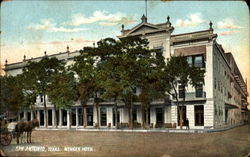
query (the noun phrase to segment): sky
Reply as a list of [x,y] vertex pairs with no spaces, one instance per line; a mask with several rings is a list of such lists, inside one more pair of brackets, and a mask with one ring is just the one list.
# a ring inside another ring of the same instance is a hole
[[[85,46],[89,46],[103,38],[110,37],[116,38],[121,32],[121,25],[125,24],[125,29],[129,29],[141,22],[141,17],[145,12],[145,1],[78,1],[43,1],[5,0],[1,5],[1,66],[3,67],[6,59],[11,63],[22,61],[24,55],[26,55],[26,59],[43,55],[45,50],[48,55],[65,51],[68,44],[70,51],[75,51],[81,49]],[[166,17],[170,15],[170,20],[175,29],[173,34],[185,33],[195,31],[205,30],[209,28],[209,21],[213,22],[214,33],[218,33],[217,42],[222,45],[226,52],[232,52],[242,74],[244,79],[247,78],[248,82],[248,87],[250,87],[250,70],[249,38],[250,34],[249,29],[249,10],[247,4],[242,1],[155,1],[147,1],[148,22],[154,24],[166,22]]]

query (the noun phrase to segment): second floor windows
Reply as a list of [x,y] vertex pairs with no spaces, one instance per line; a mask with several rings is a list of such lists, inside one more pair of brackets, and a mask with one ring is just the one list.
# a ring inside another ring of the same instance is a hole
[[195,91],[195,96],[198,97],[203,97],[203,86],[204,85],[200,84],[196,86]]
[[201,55],[197,55],[195,56],[187,56],[187,61],[189,65],[189,66],[193,66],[202,68],[205,67],[204,64],[203,56]]

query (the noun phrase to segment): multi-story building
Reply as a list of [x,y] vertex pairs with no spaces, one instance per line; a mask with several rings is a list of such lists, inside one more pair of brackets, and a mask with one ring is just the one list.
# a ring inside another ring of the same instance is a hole
[[[190,65],[205,69],[205,74],[204,83],[194,88],[188,85],[185,95],[186,101],[184,108],[184,120],[189,118],[189,125],[191,129],[214,129],[243,123],[247,119],[246,110],[248,93],[246,84],[243,79],[235,61],[231,53],[226,53],[222,47],[216,40],[218,34],[214,34],[211,21],[208,29],[200,31],[181,34],[172,35],[174,28],[171,24],[169,16],[165,23],[157,24],[152,24],[147,22],[147,18],[143,15],[141,19],[141,23],[130,29],[124,29],[124,25],[122,25],[121,35],[117,37],[122,38],[130,36],[138,36],[149,39],[149,47],[152,49],[160,49],[162,54],[166,59],[172,56],[183,55],[187,57],[187,60]],[[54,127],[56,123],[54,119],[56,114],[57,116],[59,127],[69,127],[70,116],[72,116],[72,127],[83,128],[83,110],[78,101],[71,109],[71,115],[69,110],[59,110],[57,114],[47,97],[45,100],[41,97],[37,97],[36,107],[37,117],[40,121],[41,126],[43,126],[45,118],[42,101],[47,101],[48,107],[48,123],[49,127]],[[169,99],[165,99],[155,100],[150,106],[149,113],[149,122],[152,127],[175,127],[179,128],[177,107],[174,98],[173,100],[170,95]],[[93,105],[93,101],[91,98],[87,104],[86,112],[87,116],[87,127],[92,128],[98,122],[97,118],[99,116],[100,128],[115,127],[115,118],[113,102],[102,102],[99,107],[99,113]],[[5,71],[7,75],[16,75],[22,73],[22,68],[26,65],[27,61],[25,57],[22,62],[9,64],[5,63]],[[73,64],[73,58],[79,54],[80,51],[70,52],[67,46],[68,51],[48,56],[49,57],[56,57],[60,60],[67,62],[67,64]],[[128,111],[123,104],[118,104],[118,122],[124,124],[128,123]],[[134,103],[132,120],[141,124],[143,116],[140,109],[140,103]],[[32,112],[28,111],[20,113],[19,118],[23,117],[29,120],[34,116]],[[181,84],[178,87],[180,101],[182,98],[183,88]],[[42,57],[29,59],[33,61],[39,61]],[[140,94],[139,88],[134,94]],[[98,112],[100,115],[96,116]]]

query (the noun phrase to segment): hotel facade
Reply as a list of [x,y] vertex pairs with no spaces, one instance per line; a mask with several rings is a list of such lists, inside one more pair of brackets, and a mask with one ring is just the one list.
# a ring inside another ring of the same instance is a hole
[[[205,70],[204,84],[197,87],[188,86],[185,95],[186,102],[184,108],[184,120],[188,119],[190,129],[214,129],[242,124],[248,119],[247,114],[247,96],[248,98],[247,86],[238,68],[233,56],[230,52],[225,52],[221,45],[216,42],[217,34],[213,33],[212,23],[209,24],[208,29],[194,32],[172,35],[174,28],[171,24],[169,16],[164,23],[156,24],[147,23],[147,18],[143,15],[141,19],[141,23],[130,29],[125,29],[123,24],[121,34],[118,38],[122,38],[130,36],[139,36],[143,38],[147,38],[149,42],[149,48],[154,49],[159,49],[162,54],[166,59],[172,56],[183,55],[187,57],[187,60],[190,65],[202,68]],[[66,128],[70,127],[70,118],[72,128],[84,128],[83,123],[83,109],[80,104],[80,102],[76,102],[74,106],[69,110],[60,109],[56,112],[48,97],[44,100],[43,97],[37,97],[36,104],[36,115],[40,122],[42,128],[45,124],[45,114],[43,106],[44,101],[47,101],[48,115],[48,127],[54,128],[57,122],[59,128]],[[170,95],[163,99],[156,100],[151,103],[149,111],[149,123],[150,127],[155,128],[159,127],[164,128],[179,128],[178,114],[176,102]],[[87,128],[94,128],[96,124],[99,120],[100,128],[115,128],[115,116],[114,103],[107,101],[100,103],[97,113],[93,103],[93,99],[89,99],[86,110],[87,118]],[[22,73],[22,68],[26,65],[29,60],[34,61],[38,61],[42,59],[42,57],[32,58],[28,60],[24,56],[24,61],[10,64],[6,61],[5,68],[6,75],[10,75],[14,76]],[[49,57],[55,57],[63,61],[68,65],[74,64],[74,57],[80,55],[79,51],[71,52],[67,46],[68,51],[46,56]],[[122,103],[118,105],[118,123],[122,126],[126,126],[129,120],[127,108]],[[141,124],[143,116],[140,107],[140,103],[136,102],[134,104],[132,119],[137,124]],[[29,120],[34,117],[34,113],[30,111],[19,112],[18,119],[25,119]],[[181,93],[183,89],[182,85],[178,85],[178,91]],[[141,93],[139,88],[133,93],[138,95]],[[179,99],[182,100],[182,95],[179,94]],[[58,115],[56,123],[54,116]]]

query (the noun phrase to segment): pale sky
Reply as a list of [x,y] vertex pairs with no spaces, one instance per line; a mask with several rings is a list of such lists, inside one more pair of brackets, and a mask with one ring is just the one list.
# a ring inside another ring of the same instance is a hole
[[[139,1],[42,1],[21,1],[16,0],[1,2],[1,65],[5,64],[5,58],[10,63],[22,61],[24,54],[27,59],[43,55],[45,50],[50,54],[61,52],[65,52],[68,44],[71,51],[82,49],[84,46],[91,45],[103,38],[110,37],[115,37],[120,34],[121,24],[125,24],[125,29],[131,28],[141,22],[141,17],[145,12],[145,1]],[[249,38],[250,34],[249,29],[249,11],[246,3],[242,1],[186,1],[170,1],[166,2],[156,1],[148,1],[148,22],[154,24],[166,22],[166,17],[170,15],[170,20],[175,29],[173,34],[204,30],[209,28],[209,21],[213,22],[214,32],[218,34],[217,40],[223,47],[226,52],[232,52],[235,59],[244,78],[248,78],[248,91],[250,91],[250,71]]]

